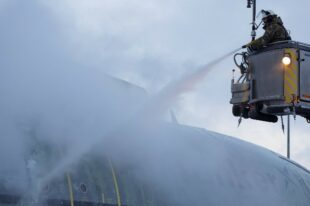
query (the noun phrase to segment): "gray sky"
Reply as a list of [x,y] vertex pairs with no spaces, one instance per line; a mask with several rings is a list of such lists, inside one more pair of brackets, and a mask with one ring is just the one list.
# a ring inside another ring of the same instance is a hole
[[[245,0],[234,1],[216,0],[154,0],[148,1],[130,0],[33,0],[35,7],[18,1],[0,0],[1,12],[10,9],[17,14],[22,10],[26,9],[29,15],[27,23],[18,26],[10,23],[15,20],[2,18],[6,26],[16,26],[16,33],[34,33],[38,34],[34,41],[40,42],[47,47],[51,45],[60,45],[64,48],[59,57],[68,56],[79,64],[91,69],[105,72],[143,87],[151,94],[156,93],[169,82],[177,79],[183,75],[225,53],[236,48],[249,41],[251,14],[251,10],[247,9]],[[174,107],[175,114],[181,123],[200,127],[237,137],[261,145],[284,155],[286,151],[285,137],[282,133],[280,123],[272,124],[249,120],[243,121],[241,126],[237,129],[237,119],[232,116],[229,102],[230,96],[230,81],[234,65],[232,58],[220,64],[197,86],[195,91],[182,96]],[[308,9],[310,5],[309,1],[301,0],[297,3],[287,0],[278,1],[258,0],[258,9],[271,9],[281,16],[293,39],[310,43],[308,23]],[[301,117],[292,123],[292,158],[310,168],[310,140],[308,136],[309,125]],[[39,27],[32,25],[32,18],[38,19],[43,18],[42,23]],[[1,36],[8,42],[15,37]],[[45,13],[36,12],[37,7],[42,7]],[[22,50],[19,61],[23,61],[23,55],[27,50]],[[52,33],[54,37],[52,40],[44,38]],[[27,42],[21,42],[22,47],[27,49]],[[19,48],[20,44],[15,44],[14,48]],[[58,53],[51,48],[50,53]],[[257,32],[261,35],[262,31]]]

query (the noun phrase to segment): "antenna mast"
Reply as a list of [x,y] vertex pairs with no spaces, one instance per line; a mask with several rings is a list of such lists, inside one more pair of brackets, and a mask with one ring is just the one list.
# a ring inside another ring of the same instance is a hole
[[256,0],[247,0],[247,8],[251,8],[253,9],[252,24],[251,22],[252,26],[252,30],[251,34],[252,38],[252,41],[255,40],[256,34]]

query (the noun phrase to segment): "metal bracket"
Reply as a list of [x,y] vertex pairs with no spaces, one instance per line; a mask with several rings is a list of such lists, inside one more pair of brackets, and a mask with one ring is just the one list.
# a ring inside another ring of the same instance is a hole
[[283,130],[285,130],[284,121],[283,120],[283,116],[281,114],[281,127],[284,135],[285,131]]
[[296,94],[292,94],[292,100],[291,104],[292,102],[293,114],[294,120],[296,120],[296,110],[295,101],[299,100],[298,99],[295,95]]

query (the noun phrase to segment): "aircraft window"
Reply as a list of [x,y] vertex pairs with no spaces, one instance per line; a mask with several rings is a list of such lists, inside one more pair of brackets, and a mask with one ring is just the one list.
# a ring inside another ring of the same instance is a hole
[[81,183],[80,187],[80,191],[84,193],[88,192],[87,191],[87,188],[85,184],[83,183]]

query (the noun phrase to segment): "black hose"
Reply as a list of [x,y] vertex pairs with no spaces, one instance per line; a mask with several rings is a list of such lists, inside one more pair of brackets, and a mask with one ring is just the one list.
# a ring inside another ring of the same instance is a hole
[[[243,52],[241,53],[236,53],[234,56],[234,61],[235,65],[239,68],[242,75],[248,72],[248,68],[249,64],[248,59],[249,54],[247,52]],[[239,56],[241,56],[241,60],[240,64],[238,63],[237,58]],[[241,79],[240,77],[239,80]]]

